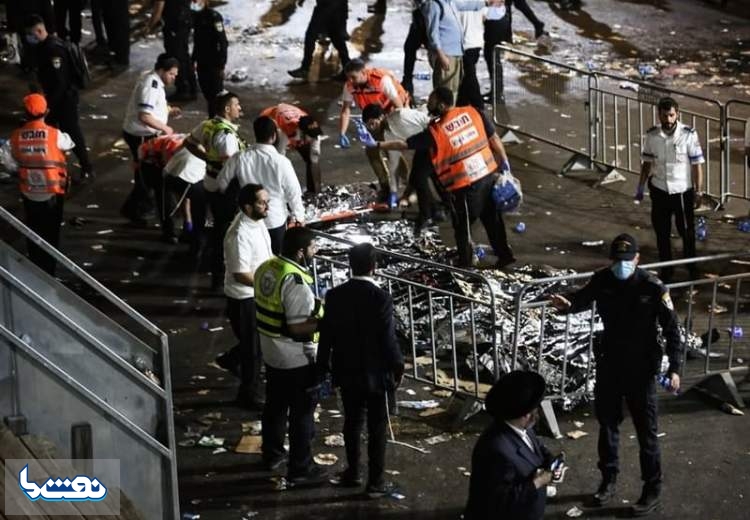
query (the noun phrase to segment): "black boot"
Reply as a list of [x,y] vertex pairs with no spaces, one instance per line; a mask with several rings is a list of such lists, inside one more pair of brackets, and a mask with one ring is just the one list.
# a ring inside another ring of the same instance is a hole
[[656,510],[660,505],[660,492],[659,488],[648,484],[644,485],[642,493],[638,501],[631,508],[632,515],[636,517],[645,516]]
[[610,502],[616,493],[616,479],[613,477],[604,477],[598,489],[594,494],[592,498],[593,505],[596,507],[600,507]]

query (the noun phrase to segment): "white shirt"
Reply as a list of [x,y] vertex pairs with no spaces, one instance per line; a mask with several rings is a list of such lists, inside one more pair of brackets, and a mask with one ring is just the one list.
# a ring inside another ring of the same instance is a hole
[[[273,368],[284,369],[291,369],[308,365],[317,353],[317,343],[309,342],[299,342],[283,336],[276,338],[270,337],[260,334],[260,344],[264,362]],[[293,276],[288,276],[281,284],[281,297],[287,323],[292,324],[304,323],[312,314],[315,307],[315,297],[311,287],[303,283],[298,283]]]
[[[392,103],[394,103],[400,100],[398,91],[390,76],[384,75],[381,80],[380,86],[382,91]],[[353,96],[345,84],[342,96],[342,102],[351,104],[353,100]]]
[[205,174],[206,162],[192,154],[188,149],[183,147],[178,150],[167,163],[162,174],[177,177],[190,184],[194,184],[203,180]]
[[409,108],[394,109],[395,110],[386,116],[388,128],[384,131],[384,138],[386,141],[391,140],[404,140],[423,131],[428,127],[430,121],[430,117],[427,113],[417,109]]
[[658,126],[652,128],[646,134],[642,151],[642,160],[651,164],[651,181],[655,187],[670,194],[677,194],[682,193],[692,188],[692,182],[691,165],[703,164],[705,161],[696,131],[678,121],[675,131],[668,135]]
[[535,452],[533,444],[526,430],[521,429],[510,423],[506,421],[505,423],[518,435],[532,452]]
[[[210,120],[202,122],[192,130],[188,137],[193,143],[202,145],[204,149],[214,148],[220,157],[227,159],[240,151],[240,145],[239,140],[234,133],[222,132],[218,132],[214,134],[213,143],[208,143],[208,136],[204,129]],[[215,192],[219,190],[219,186],[216,178],[206,175],[204,179],[204,189],[208,192]],[[237,130],[239,126],[225,119],[224,122]]]
[[236,177],[241,188],[250,183],[261,184],[269,194],[269,202],[268,215],[265,220],[268,229],[274,229],[285,224],[288,216],[287,205],[291,208],[291,216],[300,221],[304,221],[304,209],[302,201],[300,184],[290,160],[278,152],[273,144],[255,144],[250,146],[245,150],[228,158],[217,179],[220,191],[224,191],[232,180]]
[[458,11],[459,20],[462,27],[464,43],[464,50],[476,48],[482,48],[484,45],[484,19],[487,9],[483,9],[474,11]]
[[[19,166],[12,154],[11,140],[7,140],[3,145],[0,154],[0,161],[5,168],[9,171],[17,171]],[[76,146],[70,135],[58,129],[57,136],[57,146],[61,151],[66,152],[71,150]],[[23,196],[32,201],[42,202],[48,200],[55,195],[48,193],[22,193]]]
[[164,124],[168,122],[169,110],[166,98],[165,85],[155,70],[143,74],[136,84],[132,92],[127,107],[123,127],[124,132],[137,136],[147,136],[159,134],[160,131],[142,123],[139,118],[140,113],[149,113],[156,119]]
[[236,216],[228,229],[224,238],[223,245],[226,270],[225,269],[224,292],[227,297],[237,299],[254,298],[254,287],[238,282],[234,277],[234,273],[254,273],[259,265],[272,257],[270,236],[267,229],[262,220],[254,220],[241,211]]

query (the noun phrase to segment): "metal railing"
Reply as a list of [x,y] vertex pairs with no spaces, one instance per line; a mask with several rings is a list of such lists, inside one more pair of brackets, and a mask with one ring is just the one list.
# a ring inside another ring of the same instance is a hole
[[[121,458],[122,488],[147,518],[175,519],[179,517],[176,459],[169,352],[166,335],[66,257],[34,233],[4,209],[0,207],[0,217],[24,237],[38,246],[117,309],[127,324],[122,326],[45,273],[5,243],[0,242],[0,280],[2,284],[0,303],[0,381],[6,381],[9,392],[0,391],[0,414],[24,420],[30,432],[47,437],[59,446],[61,457],[70,452],[71,424],[90,423],[94,458]],[[153,372],[159,378],[148,377]]]
[[746,151],[746,147],[750,146],[750,142],[746,141],[750,124],[750,102],[733,99],[726,103],[724,131],[725,146],[724,151],[725,177],[726,175],[724,197],[738,198],[750,201],[750,171]]

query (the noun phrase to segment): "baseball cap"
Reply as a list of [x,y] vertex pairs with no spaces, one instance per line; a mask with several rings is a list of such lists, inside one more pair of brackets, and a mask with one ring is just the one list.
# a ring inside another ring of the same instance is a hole
[[614,260],[632,260],[638,252],[638,247],[636,239],[628,234],[620,234],[612,241],[610,251],[610,258]]
[[36,93],[31,94],[27,95],[23,98],[24,107],[27,113],[32,116],[40,116],[45,114],[47,110],[47,102],[45,98],[42,94]]

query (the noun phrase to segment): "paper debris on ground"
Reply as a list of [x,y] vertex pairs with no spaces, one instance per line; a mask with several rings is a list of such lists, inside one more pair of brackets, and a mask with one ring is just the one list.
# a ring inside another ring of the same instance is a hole
[[273,485],[273,489],[276,491],[283,491],[287,489],[287,482],[285,478],[280,476],[276,476],[278,477],[273,477],[269,480],[271,481]]
[[444,398],[450,397],[453,395],[453,391],[449,390],[433,390],[432,395],[437,397]]
[[578,429],[580,430],[584,425],[584,422],[580,421],[573,421],[573,425]]
[[434,445],[445,442],[450,441],[453,437],[449,434],[446,433],[434,436],[424,439],[424,442],[429,445]]
[[343,434],[333,434],[325,437],[324,442],[325,446],[334,446],[341,447],[345,446]]
[[202,396],[210,393],[210,389],[202,389],[197,392],[197,394]]
[[338,461],[338,457],[334,454],[330,453],[322,453],[314,456],[313,458],[315,463],[326,466],[333,465]]
[[386,469],[385,472],[386,473],[392,476],[396,476],[401,474],[400,473],[398,470],[390,470]]
[[417,356],[414,361],[418,365],[431,365],[433,361],[431,356]]
[[576,440],[580,438],[588,435],[588,433],[584,431],[580,430],[572,430],[574,431],[567,432],[566,436],[571,439]]
[[220,447],[212,451],[213,456],[214,455],[224,453],[228,452],[227,451],[224,447]]
[[210,447],[215,448],[223,446],[224,442],[224,438],[216,437],[213,434],[209,436],[204,436],[198,441],[198,445],[202,447]]
[[419,413],[420,418],[421,417],[429,417],[431,416],[440,414],[445,412],[445,408],[438,407],[436,408],[427,409]]
[[579,508],[575,506],[567,511],[566,512],[566,516],[576,518],[574,517],[579,517],[583,515],[583,511]]
[[728,308],[724,306],[717,304],[711,304],[713,305],[709,305],[709,312],[715,314],[720,314],[728,312]]
[[403,390],[409,395],[412,396],[416,395],[416,391],[412,389],[407,389]]
[[435,400],[422,400],[420,401],[398,401],[397,404],[400,407],[410,409],[423,410],[431,408],[435,408],[439,407],[439,402]]
[[234,450],[236,453],[251,454],[258,454],[262,453],[261,449],[262,443],[262,436],[258,435],[243,435]]
[[406,498],[403,494],[395,492],[393,492],[388,496],[396,500],[402,500]]
[[262,424],[260,420],[244,422],[241,423],[242,433],[248,433],[251,435],[259,435],[262,431]]

